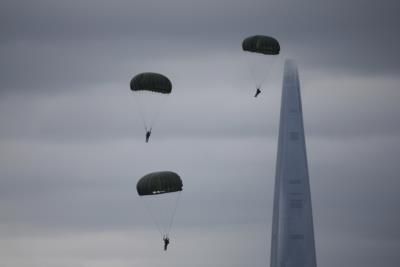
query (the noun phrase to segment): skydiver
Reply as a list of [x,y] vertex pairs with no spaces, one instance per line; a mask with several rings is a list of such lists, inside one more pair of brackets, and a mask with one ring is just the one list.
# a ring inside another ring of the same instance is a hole
[[258,87],[257,86],[256,94],[254,95],[255,99],[261,92],[260,88]]
[[147,130],[146,128],[146,143],[148,143],[151,133],[151,129],[152,131],[151,127],[150,130]]
[[165,234],[163,238],[164,244],[164,251],[168,250],[167,249],[167,247],[169,243],[169,237],[166,235]]

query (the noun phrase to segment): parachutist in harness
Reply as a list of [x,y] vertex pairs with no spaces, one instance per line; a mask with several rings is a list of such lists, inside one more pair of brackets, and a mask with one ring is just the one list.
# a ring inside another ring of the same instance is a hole
[[152,131],[151,127],[150,130],[147,130],[146,128],[146,143],[148,143],[151,133],[151,129]]
[[[162,104],[165,102],[165,97],[169,96],[172,90],[172,84],[168,77],[158,73],[150,72],[144,72],[136,75],[131,79],[130,84],[130,88],[134,95],[134,98],[138,101],[135,106],[138,106],[143,125],[145,129],[145,140],[147,144],[151,135],[151,127],[154,126],[157,119],[160,114]],[[149,130],[146,128],[149,127]]]
[[[169,171],[162,171],[160,172],[155,172],[149,173],[140,178],[136,186],[137,192],[143,201],[149,204],[154,204],[149,206],[145,205],[149,212],[151,216],[161,235],[160,235],[165,252],[170,242],[169,233],[173,224],[173,219],[174,219],[183,186],[182,180],[177,173]],[[162,198],[156,197],[160,194],[164,194]]]
[[258,87],[257,86],[256,94],[254,95],[255,99],[261,92],[260,88]]
[[[252,64],[251,69],[252,69],[252,73],[256,87],[256,92],[254,96],[256,99],[261,92],[261,86],[266,77],[265,71],[270,68],[266,65],[272,65],[272,58],[280,54],[280,45],[278,41],[274,37],[263,35],[254,35],[246,38],[242,41],[242,50],[246,52],[255,53],[260,60],[265,60],[262,67]],[[262,70],[265,73],[256,73]]]
[[169,239],[167,235],[164,235],[163,239],[164,243],[164,251],[168,250],[167,249],[167,247],[169,243]]

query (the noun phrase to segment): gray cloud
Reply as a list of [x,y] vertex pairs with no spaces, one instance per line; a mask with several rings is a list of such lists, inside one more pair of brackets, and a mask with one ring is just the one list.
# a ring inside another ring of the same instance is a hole
[[[372,1],[335,1],[305,4],[294,1],[276,2],[253,1],[244,3],[240,1],[204,1],[200,2],[182,1],[155,1],[147,2],[116,1],[112,3],[105,1],[70,1],[65,3],[50,1],[8,1],[2,4],[0,31],[2,35],[0,45],[2,91],[9,89],[22,88],[26,91],[43,88],[54,90],[62,88],[65,84],[100,83],[127,79],[126,74],[132,75],[138,64],[142,67],[149,62],[160,59],[168,61],[179,60],[193,54],[200,58],[206,53],[217,55],[226,50],[233,58],[241,55],[240,42],[246,35],[263,32],[277,36],[281,40],[283,55],[295,58],[305,66],[315,69],[328,69],[338,72],[353,72],[371,75],[386,73],[397,75],[398,71],[397,33],[398,17],[396,12],[398,4],[396,1],[385,1],[378,5]],[[224,71],[230,71],[229,65],[225,65]]]
[[[313,199],[318,260],[320,266],[398,266],[398,186],[399,123],[398,56],[398,3],[394,1],[307,1],[179,1],[3,1],[0,5],[0,253],[6,266],[126,266],[131,265],[162,266],[264,266],[268,263],[270,226],[283,59],[293,57],[299,64]],[[136,180],[147,172],[173,169],[184,178],[184,190],[174,226],[171,251],[162,256],[160,237],[135,192]],[[144,144],[144,131],[128,85],[132,75],[144,71],[156,71],[166,74],[174,83],[173,91],[154,130],[150,144]],[[253,99],[254,88],[246,56],[239,47],[243,37],[257,33],[272,34],[280,40],[283,49],[280,61],[274,66],[259,98]]]

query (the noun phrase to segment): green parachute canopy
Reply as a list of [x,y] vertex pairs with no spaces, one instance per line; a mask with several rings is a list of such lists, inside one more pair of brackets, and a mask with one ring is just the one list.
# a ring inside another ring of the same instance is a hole
[[173,172],[169,171],[164,171],[160,172],[156,172],[150,173],[142,177],[137,183],[137,191],[139,196],[152,195],[156,195],[166,193],[170,193],[175,192],[182,191],[183,184],[181,179],[179,175]]
[[149,72],[145,72],[147,73],[141,73],[132,78],[131,82],[130,83],[130,87],[132,91],[150,91],[165,94],[170,94],[172,89],[172,85],[169,79],[165,76],[161,74]]
[[275,38],[268,36],[258,35],[254,35],[256,36],[251,36],[243,40],[242,45],[242,49],[245,51],[264,54],[267,55],[278,55],[280,52],[280,47],[279,43]]

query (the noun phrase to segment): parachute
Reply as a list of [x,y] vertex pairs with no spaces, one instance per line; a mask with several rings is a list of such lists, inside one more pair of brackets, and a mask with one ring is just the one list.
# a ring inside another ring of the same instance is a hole
[[138,194],[145,205],[160,233],[163,237],[168,236],[172,226],[175,215],[181,192],[183,189],[183,184],[179,175],[170,171],[162,171],[160,172],[154,172],[146,175],[139,179],[136,186]]
[[158,93],[166,94],[170,94],[172,89],[172,85],[169,79],[163,75],[157,73],[153,73],[147,72],[149,73],[142,73],[137,75],[133,78],[132,79],[130,83],[130,87],[132,91],[150,91]]
[[243,40],[242,45],[242,49],[245,51],[264,54],[267,55],[278,55],[280,52],[280,47],[279,43],[276,39],[272,37],[259,35],[255,35],[247,38]]
[[133,77],[130,83],[130,88],[134,94],[135,101],[146,132],[152,129],[158,118],[160,114],[162,107],[166,101],[166,97],[171,93],[172,89],[172,84],[170,80],[165,76],[161,74],[149,72],[144,72],[146,73],[141,73]]
[[182,191],[183,184],[181,179],[178,174],[168,171],[161,172],[155,172],[148,174],[144,176],[138,181],[137,186],[137,191],[140,196],[150,195],[154,195],[166,193],[171,193],[175,192]]
[[259,90],[266,79],[271,69],[275,62],[276,56],[280,54],[280,45],[278,41],[274,38],[269,36],[258,35],[254,35],[246,38],[242,41],[242,50],[246,52],[246,58],[245,60],[249,66],[252,77],[255,83],[256,88]]

